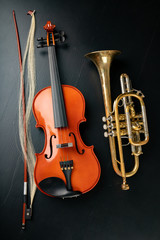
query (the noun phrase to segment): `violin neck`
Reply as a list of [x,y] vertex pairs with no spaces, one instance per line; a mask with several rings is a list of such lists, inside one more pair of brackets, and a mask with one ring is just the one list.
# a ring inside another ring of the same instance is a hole
[[54,127],[56,128],[67,127],[67,120],[65,108],[63,96],[61,84],[60,79],[57,62],[55,48],[55,46],[51,46],[53,47],[48,47],[48,56],[49,60],[50,76],[51,81],[52,97],[53,106],[54,120]]

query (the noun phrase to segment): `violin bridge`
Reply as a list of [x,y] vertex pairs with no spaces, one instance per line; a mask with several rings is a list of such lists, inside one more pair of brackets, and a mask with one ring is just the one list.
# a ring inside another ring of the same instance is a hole
[[56,148],[64,148],[73,147],[73,143],[64,143],[62,144],[58,144],[57,143]]

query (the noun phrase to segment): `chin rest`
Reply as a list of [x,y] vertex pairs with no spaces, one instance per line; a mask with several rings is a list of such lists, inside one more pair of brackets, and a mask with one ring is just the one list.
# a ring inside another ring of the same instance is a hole
[[69,198],[76,197],[82,194],[80,193],[82,192],[69,190],[66,187],[66,186],[62,179],[55,177],[51,177],[43,180],[39,183],[40,188],[46,193],[55,197],[64,198]]

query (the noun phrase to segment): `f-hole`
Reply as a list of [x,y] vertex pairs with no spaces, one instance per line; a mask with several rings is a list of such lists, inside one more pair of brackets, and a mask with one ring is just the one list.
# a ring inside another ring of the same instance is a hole
[[53,151],[52,142],[52,137],[56,138],[55,134],[54,136],[53,134],[50,138],[50,156],[47,155],[49,154],[45,154],[45,158],[48,159],[50,159],[52,156]]
[[74,137],[76,149],[78,153],[82,155],[83,153],[84,155],[85,150],[83,148],[81,152],[80,151],[78,148],[77,141],[75,134],[72,132],[71,133],[70,131],[69,136],[73,135]]

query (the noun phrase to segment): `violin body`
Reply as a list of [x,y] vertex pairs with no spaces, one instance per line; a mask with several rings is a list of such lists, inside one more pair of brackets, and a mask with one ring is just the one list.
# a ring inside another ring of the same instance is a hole
[[[50,21],[48,21],[44,28],[47,32],[47,45],[40,44],[40,47],[48,46],[48,54],[50,74],[51,86],[41,90],[35,97],[33,103],[33,112],[37,123],[36,127],[40,127],[44,130],[45,136],[45,143],[44,148],[41,153],[36,154],[36,162],[34,172],[35,183],[40,190],[47,195],[61,198],[76,197],[91,190],[97,183],[100,177],[100,165],[93,151],[93,146],[88,147],[82,141],[79,130],[79,124],[86,120],[84,116],[85,108],[85,102],[82,93],[74,87],[66,85],[61,85],[60,76],[59,74],[55,48],[55,41],[53,31],[56,25],[52,25]],[[64,38],[64,34],[60,38],[63,42]]]
[[[79,123],[86,121],[84,116],[85,108],[85,102],[84,98],[82,94],[79,90],[72,86],[62,85],[63,96],[64,100],[68,124],[68,128],[55,128],[54,123],[51,87],[48,87],[38,92],[34,99],[33,106],[33,110],[36,121],[37,122],[36,127],[40,127],[44,130],[45,136],[45,143],[44,148],[42,152],[36,155],[36,163],[34,173],[35,181],[38,188],[44,193],[50,196],[63,197],[67,196],[69,197],[90,191],[97,183],[100,177],[100,164],[93,151],[93,146],[86,146],[83,142],[80,135],[79,128]],[[70,177],[71,185],[71,189],[68,189],[70,186],[67,187],[66,177],[61,167],[60,162],[65,161],[70,161],[73,160],[72,172]],[[73,143],[73,146],[64,148],[57,148],[58,144],[68,143],[67,142]],[[48,185],[41,188],[40,183],[44,181],[45,183],[45,178]],[[45,157],[51,155],[52,151],[52,156],[48,159]],[[59,179],[63,180],[59,183]],[[62,181],[65,183],[65,187],[62,182]]]

